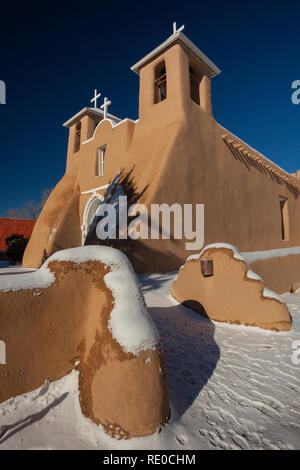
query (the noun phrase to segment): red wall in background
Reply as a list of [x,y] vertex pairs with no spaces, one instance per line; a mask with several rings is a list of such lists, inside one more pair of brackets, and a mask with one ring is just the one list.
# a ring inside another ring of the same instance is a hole
[[30,237],[34,227],[36,220],[15,219],[7,218],[0,218],[0,250],[6,250],[7,246],[4,240],[9,236],[15,233],[24,235],[26,237]]

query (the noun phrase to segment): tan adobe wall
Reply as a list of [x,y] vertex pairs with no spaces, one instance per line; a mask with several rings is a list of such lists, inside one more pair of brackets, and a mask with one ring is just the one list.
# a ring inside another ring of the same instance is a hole
[[[263,280],[251,271],[237,250],[226,245],[219,247],[206,247],[199,256],[191,257],[179,271],[178,278],[174,282],[172,288],[172,296],[180,302],[212,320],[252,326],[257,326],[261,328],[280,331],[285,331],[291,328],[290,316],[286,305],[279,296],[265,288]],[[213,274],[207,277],[202,275],[201,268],[201,260],[213,259]]]
[[[125,256],[115,250],[105,247],[86,247],[78,249],[62,251],[53,256],[37,272],[11,276],[1,277],[0,308],[0,338],[6,345],[6,364],[0,364],[0,402],[36,389],[48,379],[52,381],[61,378],[76,366],[80,375],[79,388],[82,412],[89,418],[102,425],[107,433],[120,438],[128,438],[153,434],[169,419],[169,408],[164,357],[158,333],[146,311],[145,303],[134,274]],[[121,301],[122,315],[123,326],[116,323],[116,311]],[[134,330],[128,333],[129,339],[123,338],[130,324]],[[142,325],[139,331],[137,325]]]
[[37,221],[24,254],[23,261],[23,267],[39,268],[47,258],[57,251],[67,248],[77,247],[81,245],[81,235],[78,206],[80,194],[78,185],[76,181],[77,173],[75,170],[66,173],[54,189],[48,199]]
[[266,285],[271,289],[278,293],[293,292],[299,287],[300,275],[300,255],[290,255],[283,257],[276,257],[268,259],[255,261],[250,265],[253,270],[263,278]]

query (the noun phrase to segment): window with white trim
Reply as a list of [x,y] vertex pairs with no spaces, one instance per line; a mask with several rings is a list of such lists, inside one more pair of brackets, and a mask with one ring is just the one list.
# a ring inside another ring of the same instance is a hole
[[97,149],[97,165],[96,176],[103,176],[104,174],[104,167],[105,159],[106,145],[102,146]]

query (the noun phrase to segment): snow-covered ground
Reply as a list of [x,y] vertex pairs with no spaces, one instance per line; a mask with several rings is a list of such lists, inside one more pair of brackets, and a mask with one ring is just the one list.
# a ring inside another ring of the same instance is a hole
[[300,339],[300,293],[284,295],[293,318],[293,329],[289,332],[279,333],[266,331],[256,328],[238,326],[212,322],[181,306],[170,297],[171,285],[176,275],[171,273],[139,277],[149,310],[161,334],[166,355],[168,382],[172,416],[169,424],[158,434],[150,437],[121,441],[108,437],[102,429],[83,417],[79,403],[76,371],[55,383],[47,383],[39,389],[20,397],[14,398],[0,405],[0,428],[2,425],[2,438],[0,430],[0,449],[180,449],[300,449],[300,366],[292,365],[292,342]]

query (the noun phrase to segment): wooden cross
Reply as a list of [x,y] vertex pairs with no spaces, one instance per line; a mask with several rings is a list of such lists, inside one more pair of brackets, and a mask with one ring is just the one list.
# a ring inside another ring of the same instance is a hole
[[173,22],[173,35],[182,31],[183,31],[183,30],[185,26],[183,24],[178,30],[177,27],[176,22]]
[[107,110],[108,106],[112,105],[111,104],[111,101],[107,99],[107,96],[106,98],[105,96],[103,105],[101,105],[101,109],[105,110],[104,111],[104,119],[107,119]]
[[94,96],[91,100],[91,103],[95,102],[94,103],[94,108],[97,108],[97,100],[101,95],[101,93],[98,93],[97,95],[97,89],[95,89],[94,92]]

